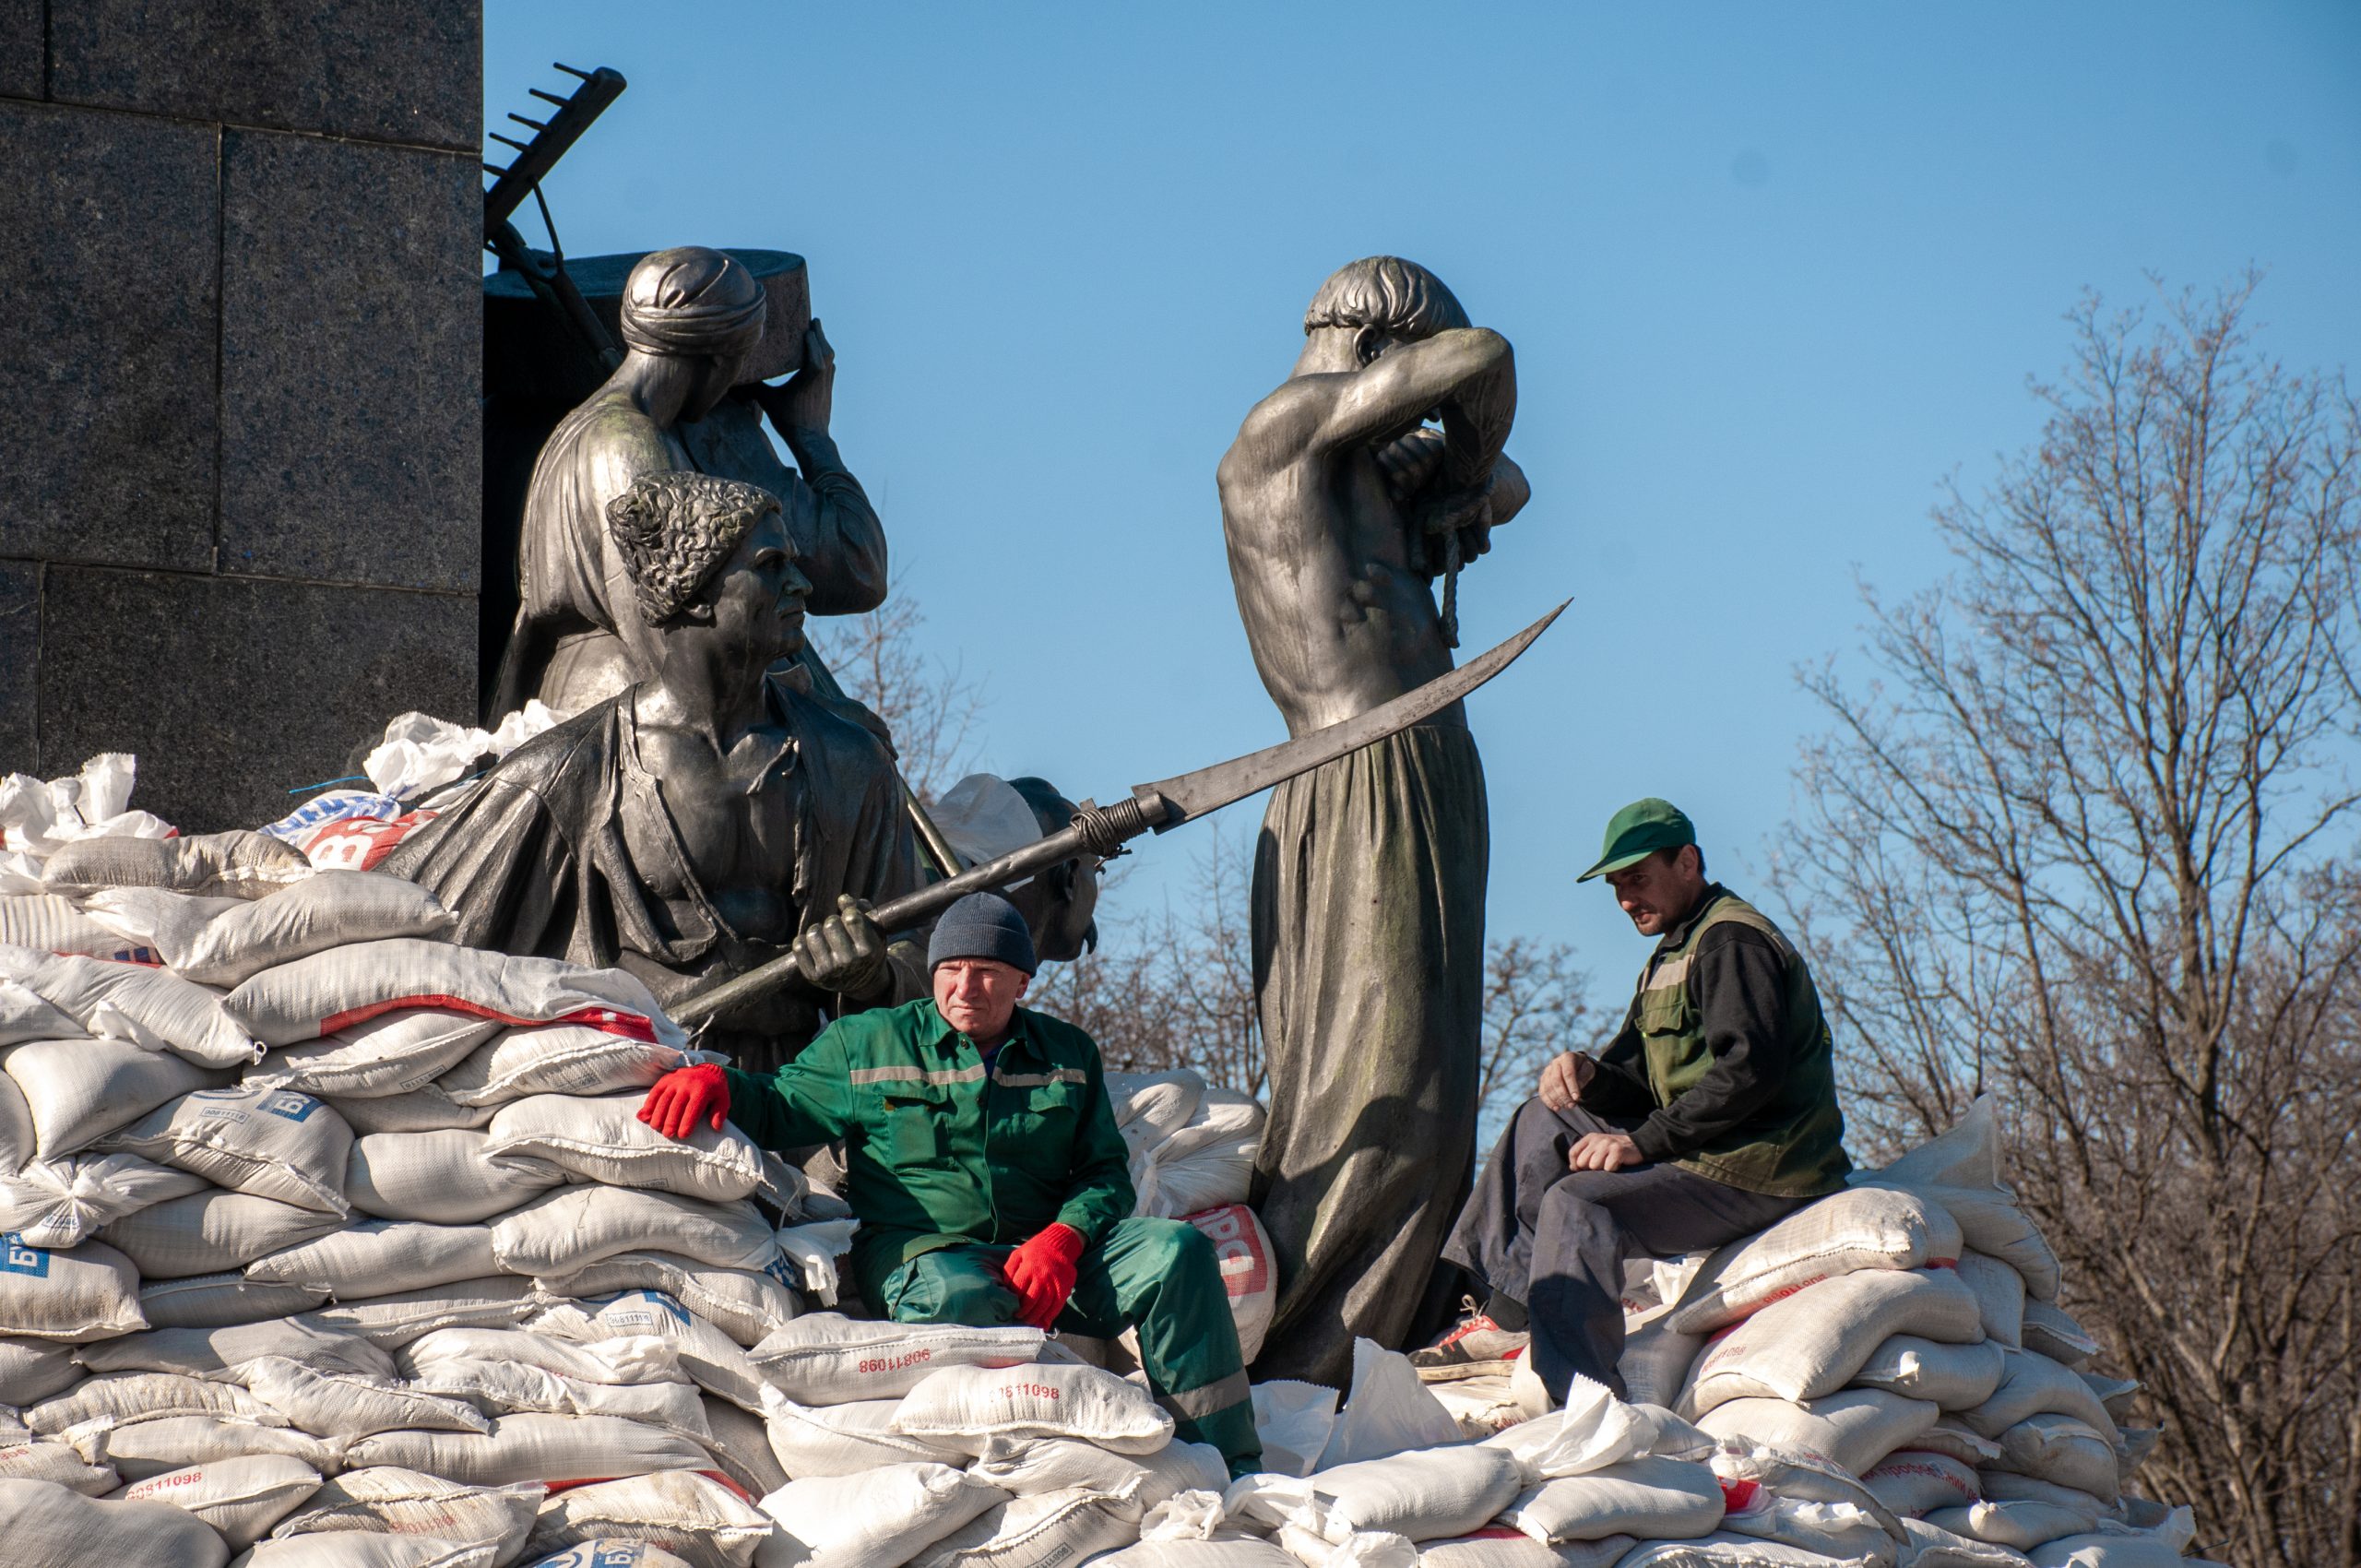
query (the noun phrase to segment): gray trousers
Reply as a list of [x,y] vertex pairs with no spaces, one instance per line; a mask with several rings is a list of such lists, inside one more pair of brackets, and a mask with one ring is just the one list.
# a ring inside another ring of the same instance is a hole
[[1555,1112],[1536,1097],[1525,1101],[1493,1151],[1443,1250],[1443,1258],[1471,1274],[1491,1291],[1526,1306],[1534,1370],[1553,1398],[1562,1402],[1574,1373],[1591,1377],[1621,1396],[1626,1391],[1618,1368],[1624,1342],[1623,1264],[1629,1258],[1674,1256],[1709,1249],[1764,1228],[1811,1200],[1749,1192],[1670,1164],[1648,1164],[1608,1172],[1569,1170],[1571,1145],[1588,1133],[1629,1131],[1631,1126],[1577,1107]]

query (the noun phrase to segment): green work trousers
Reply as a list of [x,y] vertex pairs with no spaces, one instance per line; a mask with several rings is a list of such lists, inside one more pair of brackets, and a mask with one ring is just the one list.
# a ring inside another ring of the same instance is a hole
[[[1144,1368],[1158,1402],[1175,1417],[1180,1439],[1210,1443],[1221,1452],[1234,1477],[1259,1468],[1260,1452],[1249,1387],[1214,1245],[1204,1234],[1182,1221],[1133,1217],[1116,1224],[1103,1241],[1082,1253],[1073,1293],[1055,1327],[1109,1339],[1135,1327]],[[872,1296],[872,1305],[896,1321],[994,1325],[1015,1322],[1019,1301],[1000,1273],[1011,1247],[973,1243],[924,1253],[891,1270]]]

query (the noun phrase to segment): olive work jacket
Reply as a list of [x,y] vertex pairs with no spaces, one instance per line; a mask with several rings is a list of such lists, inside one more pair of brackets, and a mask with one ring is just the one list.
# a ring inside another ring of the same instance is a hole
[[945,1022],[931,997],[838,1018],[771,1078],[730,1070],[730,1120],[756,1143],[776,1151],[844,1139],[848,1174],[847,1199],[860,1220],[852,1259],[857,1278],[873,1278],[917,1255],[957,1244],[1018,1244],[1053,1222],[1069,1225],[1095,1246],[1136,1206],[1124,1143],[1117,1129],[1096,1043],[1079,1028],[1020,1007],[989,1073],[975,1041]]

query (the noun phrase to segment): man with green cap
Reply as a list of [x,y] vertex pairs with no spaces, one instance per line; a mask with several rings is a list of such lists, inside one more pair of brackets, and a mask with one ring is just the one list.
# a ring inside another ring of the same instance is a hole
[[1460,1217],[1443,1253],[1489,1293],[1456,1331],[1413,1360],[1438,1370],[1502,1360],[1530,1349],[1533,1370],[1560,1402],[1577,1372],[1624,1393],[1617,1366],[1623,1344],[1622,1279],[1626,1259],[1703,1252],[1764,1228],[1814,1198],[1840,1190],[1849,1169],[1833,1082],[1831,1038],[1808,966],[1772,921],[1720,885],[1708,882],[1691,819],[1667,801],[1649,797],[1623,808],[1608,823],[1600,859],[1576,880],[1605,877],[1641,935],[1657,938],[1622,1027],[1599,1056],[1565,1052],[1545,1066],[1537,1095],[1519,1108]]

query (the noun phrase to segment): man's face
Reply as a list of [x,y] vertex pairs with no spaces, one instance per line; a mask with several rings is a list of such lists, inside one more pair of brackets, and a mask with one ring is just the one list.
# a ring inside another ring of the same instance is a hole
[[682,412],[682,419],[691,422],[701,421],[718,406],[736,384],[752,351],[751,345],[746,350],[736,354],[704,357]]
[[743,647],[762,668],[800,649],[803,639],[804,601],[812,585],[796,565],[783,518],[776,511],[765,515],[748,530],[723,573],[713,601],[715,629],[733,647]]
[[1014,967],[1000,961],[981,958],[950,959],[935,967],[932,972],[933,996],[940,1013],[952,1027],[973,1039],[987,1041],[1002,1037],[1008,1028],[1015,1005],[1029,986],[1029,977]]
[[1659,936],[1689,912],[1704,888],[1699,852],[1691,845],[1674,851],[1654,853],[1637,865],[1605,875],[1619,905],[1642,936]]

